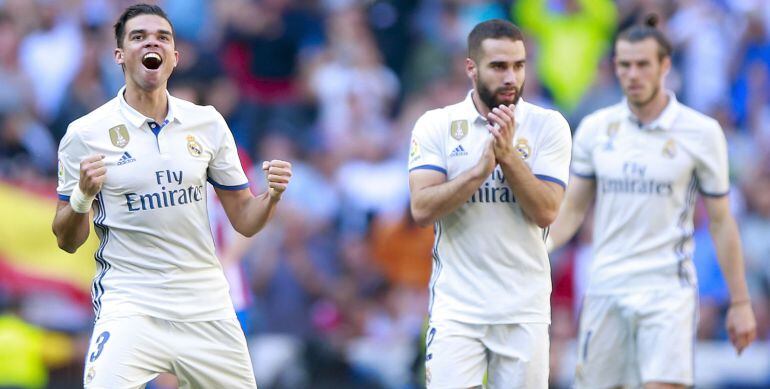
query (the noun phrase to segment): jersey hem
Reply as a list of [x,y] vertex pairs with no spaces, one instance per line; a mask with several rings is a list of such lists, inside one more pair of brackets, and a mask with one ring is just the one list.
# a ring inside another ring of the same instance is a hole
[[230,186],[229,185],[225,185],[218,183],[211,178],[209,177],[208,176],[207,180],[211,185],[218,189],[229,190],[240,190],[245,189],[249,187],[249,183],[247,182],[243,184]]
[[579,173],[573,170],[572,169],[571,174],[581,178],[588,179],[594,179],[596,178],[595,174],[589,174]]
[[434,316],[429,318],[429,322],[444,321],[453,321],[466,324],[483,325],[496,325],[519,324],[526,324],[530,323],[535,324],[551,324],[550,317],[535,315],[526,315],[518,318],[495,320],[475,320],[466,318]]
[[416,167],[409,169],[409,172],[420,169],[432,170],[440,172],[446,175],[447,173],[446,169],[443,168],[435,165],[421,165]]
[[546,181],[553,182],[561,186],[565,189],[566,189],[566,183],[554,177],[545,175],[537,174],[535,174],[535,177],[543,181]]
[[699,193],[704,196],[706,197],[710,197],[715,198],[723,197],[729,194],[730,192],[729,190],[725,192],[721,193],[710,193],[705,191],[701,189],[699,189]]

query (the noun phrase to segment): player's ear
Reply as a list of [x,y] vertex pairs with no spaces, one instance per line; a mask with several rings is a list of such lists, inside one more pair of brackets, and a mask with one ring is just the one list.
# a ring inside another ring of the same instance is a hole
[[661,61],[661,65],[662,73],[665,77],[669,72],[670,70],[672,65],[670,56],[664,56],[662,60]]
[[174,53],[174,60],[173,67],[175,68],[177,66],[179,58],[179,52],[175,50]]
[[474,60],[470,58],[466,58],[466,73],[469,78],[474,79],[475,79],[477,75],[478,69]]
[[118,48],[117,47],[114,51],[114,58],[116,63],[122,65],[123,65],[125,61],[124,58],[124,53],[122,49]]

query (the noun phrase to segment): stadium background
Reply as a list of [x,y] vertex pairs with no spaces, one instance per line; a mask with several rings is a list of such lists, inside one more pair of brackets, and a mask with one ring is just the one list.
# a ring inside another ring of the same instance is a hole
[[[743,241],[760,340],[737,359],[725,337],[724,320],[728,298],[700,207],[697,213],[695,262],[700,280],[700,319],[696,365],[698,387],[768,387],[770,383],[769,311],[770,238],[770,0],[522,0],[514,2],[474,0],[169,0],[160,2],[173,22],[181,60],[168,86],[173,95],[216,107],[226,118],[243,153],[255,161],[277,158],[292,160],[296,175],[272,224],[257,236],[242,262],[249,342],[260,388],[421,388],[421,335],[426,308],[432,230],[417,228],[409,220],[406,154],[412,124],[423,111],[460,101],[470,86],[463,70],[466,34],[477,22],[496,17],[511,19],[525,29],[529,57],[525,100],[561,110],[574,128],[587,112],[618,101],[622,97],[612,72],[610,46],[615,34],[652,10],[662,16],[664,28],[675,45],[674,68],[666,82],[683,102],[720,120],[729,143],[732,182],[731,199]],[[69,122],[111,99],[122,84],[122,73],[111,57],[115,44],[111,27],[120,11],[132,2],[117,0],[0,0],[0,363],[0,387],[78,388],[92,320],[89,287],[93,271],[93,238],[73,256],[58,250],[49,228],[55,208],[56,147]],[[571,245],[552,256],[553,277],[552,374],[554,387],[567,387],[572,377],[577,311],[590,257],[590,221]],[[174,387],[166,376],[150,386],[157,388]]]

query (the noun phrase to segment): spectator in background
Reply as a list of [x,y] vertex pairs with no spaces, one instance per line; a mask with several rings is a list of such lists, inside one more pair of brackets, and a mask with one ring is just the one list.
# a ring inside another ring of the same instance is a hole
[[84,53],[84,43],[78,20],[74,10],[65,9],[64,4],[54,1],[34,2],[38,8],[40,19],[38,29],[24,37],[19,48],[19,59],[21,68],[32,82],[36,105],[36,113],[46,122],[52,121],[56,116],[70,84],[76,75],[84,59],[83,55],[72,55],[76,53]]
[[390,129],[389,121],[392,105],[398,94],[399,82],[395,74],[382,63],[382,59],[360,7],[352,5],[338,10],[329,17],[328,24],[328,41],[326,49],[310,70],[308,90],[313,94],[319,106],[319,127],[323,144],[334,152],[343,154],[349,157],[358,157],[356,146],[373,136],[384,141]]
[[0,114],[25,110],[30,110],[34,108],[34,95],[30,78],[28,78],[26,73],[22,71],[19,60],[18,51],[22,38],[20,27],[11,17],[11,16],[0,9],[0,84],[3,86],[0,90]]

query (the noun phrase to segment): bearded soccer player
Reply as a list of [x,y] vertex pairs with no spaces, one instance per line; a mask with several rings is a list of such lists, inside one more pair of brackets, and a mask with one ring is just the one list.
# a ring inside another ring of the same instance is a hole
[[480,388],[486,373],[489,388],[546,388],[548,383],[550,268],[545,243],[548,225],[556,218],[568,179],[571,139],[569,125],[560,113],[527,103],[521,98],[525,77],[526,52],[521,31],[514,25],[504,20],[491,20],[479,24],[469,33],[466,72],[474,87],[462,102],[425,113],[414,125],[409,162],[411,209],[415,220],[422,225],[435,224],[434,264],[430,287],[429,326],[426,338],[426,380],[428,388]]
[[92,288],[96,320],[86,360],[83,385],[87,388],[140,388],[163,371],[176,375],[182,388],[256,388],[245,338],[234,312],[223,271],[216,258],[206,210],[206,180],[213,185],[233,227],[242,235],[254,235],[268,222],[291,177],[291,164],[277,160],[263,163],[269,189],[258,197],[252,195],[238,158],[232,134],[222,116],[211,106],[203,107],[169,96],[166,85],[180,54],[175,50],[173,27],[160,7],[142,4],[126,8],[115,25],[115,62],[123,67],[126,83],[115,98],[87,115],[71,123],[59,147],[59,205],[52,225],[60,248],[74,253],[89,236],[89,213],[93,209],[93,223],[101,244],[94,255],[98,265]]
[[682,388],[694,385],[693,359],[697,316],[697,288],[693,262],[693,216],[697,191],[703,197],[718,257],[731,297],[726,323],[730,339],[739,354],[755,339],[756,327],[745,279],[740,240],[735,220],[730,213],[728,198],[729,183],[726,139],[718,122],[679,103],[674,94],[664,88],[664,79],[671,67],[671,45],[661,31],[655,28],[656,18],[651,16],[645,24],[631,27],[619,35],[615,44],[615,70],[626,97],[620,103],[600,110],[584,118],[576,133],[573,147],[572,178],[562,210],[552,228],[549,246],[558,247],[574,235],[591,204],[595,204],[593,239],[594,256],[581,314],[577,365],[575,382],[577,388],[605,388],[643,385],[645,389]]

